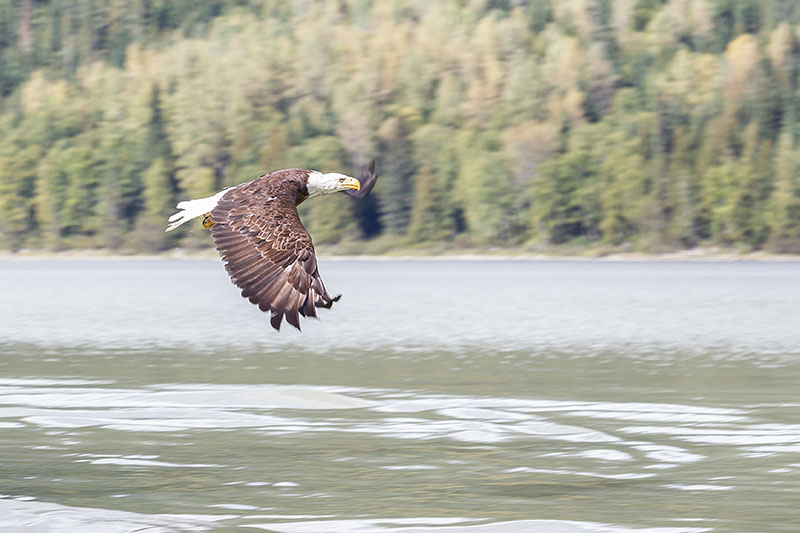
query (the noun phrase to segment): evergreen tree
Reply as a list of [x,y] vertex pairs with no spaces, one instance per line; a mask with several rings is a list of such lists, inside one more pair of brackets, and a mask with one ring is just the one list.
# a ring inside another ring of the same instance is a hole
[[16,147],[13,143],[4,147],[3,153],[0,157],[0,211],[3,215],[3,222],[0,226],[0,246],[14,250],[26,245],[30,246],[35,243],[33,236],[36,226],[34,197],[36,192],[36,165],[41,157],[42,151],[38,145],[30,145],[23,147]]
[[800,154],[794,144],[790,134],[785,133],[781,136],[776,155],[775,166],[776,181],[774,190],[769,201],[769,207],[766,212],[769,229],[769,238],[768,245],[771,250],[778,252],[787,252],[800,253]]
[[412,149],[407,130],[403,120],[398,117],[391,117],[384,122],[378,132],[380,144],[378,153],[385,154],[381,161],[381,186],[380,191],[381,225],[388,234],[404,235],[410,222],[412,198],[415,193],[413,188],[412,177],[415,172],[415,165],[412,156]]
[[800,133],[800,8],[789,0],[648,0],[372,2],[359,0],[314,0],[296,5],[276,0],[133,0],[115,3],[62,0],[0,0],[0,177],[0,246],[101,247],[158,250],[173,245],[210,245],[205,233],[185,229],[165,237],[161,229],[176,200],[204,196],[276,169],[299,166],[354,174],[374,156],[383,175],[372,196],[360,203],[342,196],[302,206],[302,214],[320,244],[391,233],[402,244],[440,241],[508,246],[522,242],[599,244],[655,250],[709,244],[782,251],[797,250],[795,160]]

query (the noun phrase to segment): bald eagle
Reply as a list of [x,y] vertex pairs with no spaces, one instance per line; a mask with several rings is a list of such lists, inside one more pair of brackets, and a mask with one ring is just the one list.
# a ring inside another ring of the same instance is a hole
[[356,179],[339,173],[322,173],[314,170],[286,169],[263,175],[249,182],[225,189],[210,197],[177,203],[179,211],[171,216],[166,231],[170,231],[190,220],[203,216],[203,226],[210,229],[216,247],[234,284],[241,289],[242,296],[265,312],[270,311],[272,327],[279,331],[284,316],[289,324],[300,330],[299,316],[316,317],[316,307],[329,308],[342,296],[330,297],[320,277],[311,237],[300,221],[296,206],[311,197],[342,191],[356,199],[363,199],[374,186],[378,176],[373,160]]

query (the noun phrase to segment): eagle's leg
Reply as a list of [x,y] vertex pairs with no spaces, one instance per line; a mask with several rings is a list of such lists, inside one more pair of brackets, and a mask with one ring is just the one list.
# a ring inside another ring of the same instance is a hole
[[343,295],[339,294],[324,305],[322,307],[329,309],[332,307],[333,303],[338,302],[342,296]]
[[216,222],[212,221],[211,218],[211,213],[206,213],[203,218],[202,225],[204,228],[208,229],[212,227],[212,226],[216,224]]

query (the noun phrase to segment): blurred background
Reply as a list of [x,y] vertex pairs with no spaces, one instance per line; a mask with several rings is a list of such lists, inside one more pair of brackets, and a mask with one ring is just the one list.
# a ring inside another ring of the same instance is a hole
[[[800,183],[800,1],[784,0],[0,0],[0,530],[4,533],[157,533],[193,531],[269,531],[275,533],[796,533],[800,528],[800,326]],[[320,271],[331,294],[344,294],[331,310],[279,333],[232,285],[199,222],[165,235],[166,218],[179,200],[207,195],[272,170],[294,166],[355,174],[374,157],[383,175],[370,197],[357,203],[342,195],[305,202],[301,213],[321,253]],[[440,256],[392,261],[388,254]],[[572,260],[567,255],[611,256],[605,260]],[[498,252],[494,258],[458,252]]]
[[293,166],[351,173],[377,157],[383,178],[370,201],[358,203],[339,198],[309,204],[302,214],[317,243],[347,252],[382,252],[402,247],[429,250],[494,246],[544,251],[555,245],[616,251],[659,251],[716,245],[742,251],[800,252],[800,154],[797,145],[800,4],[792,0],[446,0],[433,2],[409,0],[1,0],[0,9],[0,203],[2,248],[102,248],[128,252],[155,252],[179,245],[206,246],[207,239],[163,234],[164,219],[178,200],[203,196],[269,171]]

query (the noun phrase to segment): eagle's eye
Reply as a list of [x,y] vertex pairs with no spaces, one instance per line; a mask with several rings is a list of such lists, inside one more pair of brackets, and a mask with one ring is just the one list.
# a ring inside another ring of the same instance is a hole
[[339,182],[342,183],[345,181],[344,178],[339,178]]

